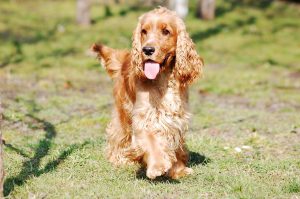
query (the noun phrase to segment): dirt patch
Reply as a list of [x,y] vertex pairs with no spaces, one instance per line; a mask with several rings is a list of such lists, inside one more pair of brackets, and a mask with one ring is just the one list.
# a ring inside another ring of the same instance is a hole
[[288,77],[294,79],[300,79],[300,71],[295,71],[297,72],[293,72],[289,73]]
[[218,106],[232,108],[240,108],[253,109],[264,110],[270,112],[275,112],[279,111],[283,109],[289,109],[300,110],[300,105],[295,103],[287,102],[280,101],[274,98],[267,101],[268,100],[263,101],[263,100],[254,102],[242,96],[236,95],[220,95],[212,94],[202,90],[198,90],[199,96],[200,103],[201,102],[209,101],[215,104],[218,104]]

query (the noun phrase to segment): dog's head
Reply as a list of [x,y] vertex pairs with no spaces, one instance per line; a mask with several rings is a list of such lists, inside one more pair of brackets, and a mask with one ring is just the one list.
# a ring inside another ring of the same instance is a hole
[[173,12],[165,8],[161,7],[141,16],[133,35],[132,56],[132,64],[136,67],[136,71],[139,76],[150,79],[154,79],[168,67],[172,67],[172,62],[176,62],[173,70],[175,77],[184,85],[192,83],[195,78],[201,75],[203,63],[202,60],[197,53],[194,45],[187,32],[183,21]]

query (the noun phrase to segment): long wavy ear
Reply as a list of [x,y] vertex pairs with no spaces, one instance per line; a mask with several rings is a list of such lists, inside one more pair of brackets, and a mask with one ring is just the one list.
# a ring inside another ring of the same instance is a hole
[[142,57],[141,40],[141,20],[142,16],[141,18],[140,16],[138,24],[136,28],[133,33],[132,42],[131,58],[132,65],[134,68],[136,75],[141,76],[143,75]]
[[175,72],[175,76],[181,83],[184,86],[191,84],[195,79],[202,75],[203,62],[202,58],[198,55],[193,42],[186,31],[185,25],[181,19],[178,19],[178,33],[177,40],[176,55]]

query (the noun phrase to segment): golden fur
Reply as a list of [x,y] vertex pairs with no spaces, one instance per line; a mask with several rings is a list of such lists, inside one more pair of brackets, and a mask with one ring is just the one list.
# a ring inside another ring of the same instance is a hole
[[[108,142],[107,151],[108,160],[115,165],[129,164],[127,163],[138,162],[144,165],[147,169],[146,175],[152,179],[165,174],[175,179],[191,173],[192,169],[186,167],[188,159],[188,152],[185,146],[184,136],[188,126],[188,122],[190,115],[187,109],[188,103],[188,86],[198,77],[202,74],[202,70],[203,62],[195,50],[195,46],[189,37],[183,22],[175,13],[165,8],[160,7],[141,16],[136,29],[133,34],[132,50],[116,50],[103,45],[94,44],[92,48],[97,53],[108,73],[114,79],[114,89],[113,93],[115,101],[115,105],[112,116],[112,120],[107,128],[107,138]],[[160,64],[160,69],[158,74],[154,80],[147,78],[144,73],[144,64],[148,59]],[[147,55],[141,50],[145,46],[151,46],[155,48],[155,52],[151,55]]]

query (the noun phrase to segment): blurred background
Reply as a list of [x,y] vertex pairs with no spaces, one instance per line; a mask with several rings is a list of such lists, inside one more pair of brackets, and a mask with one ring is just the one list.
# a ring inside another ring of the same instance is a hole
[[[116,196],[130,196],[131,190],[138,189],[144,197],[149,192],[143,192],[145,187],[162,196],[169,198],[178,191],[178,187],[163,183],[158,190],[156,185],[142,183],[140,188],[131,177],[132,171],[115,172],[115,174],[106,174],[112,169],[98,149],[104,147],[105,127],[109,120],[113,102],[112,95],[112,82],[96,59],[90,55],[89,47],[97,41],[114,48],[131,48],[131,37],[140,15],[160,5],[165,6],[175,11],[184,19],[188,31],[205,63],[204,77],[192,86],[190,93],[190,105],[193,116],[187,144],[194,153],[192,166],[196,174],[200,172],[203,178],[191,178],[181,182],[181,186],[189,186],[184,193],[189,198],[199,191],[209,192],[212,197],[218,198],[226,196],[250,198],[254,195],[259,198],[283,196],[289,198],[300,192],[299,174],[300,136],[300,1],[268,0],[88,0],[0,0],[0,98],[1,128],[5,141],[4,154],[6,173],[4,184],[4,195],[21,199],[31,194],[38,198],[43,198],[44,194],[49,197],[68,197],[62,193],[68,193],[72,196],[86,196],[92,192],[104,197],[107,192]],[[214,160],[208,167],[201,166],[202,162],[198,152]],[[246,149],[251,149],[241,154],[242,148],[233,150],[244,145]],[[242,177],[238,180],[232,179],[236,172]],[[193,184],[201,184],[202,190],[198,190]],[[122,187],[113,191],[109,186]],[[123,189],[124,180],[129,186]],[[82,192],[81,187],[90,187]],[[112,181],[101,181],[102,177]],[[227,169],[233,167],[237,170],[232,171]],[[68,169],[68,165],[72,165],[73,170]],[[246,165],[252,170],[245,169]]]
[[[296,1],[248,0],[172,0],[168,1],[164,0],[127,0],[105,0],[51,1],[35,1],[1,0],[1,58],[0,68],[6,68],[12,65],[22,66],[26,63],[38,68],[53,67],[58,64],[64,66],[85,65],[85,67],[92,67],[94,61],[84,57],[84,52],[92,42],[100,41],[117,48],[130,48],[132,32],[137,22],[137,17],[143,13],[160,5],[165,6],[177,11],[180,16],[185,19],[190,34],[196,44],[199,51],[209,64],[222,64],[229,65],[233,63],[239,65],[258,66],[277,66],[297,68],[298,48],[299,39],[298,35],[299,25],[299,6]],[[89,63],[82,64],[83,60]]]

